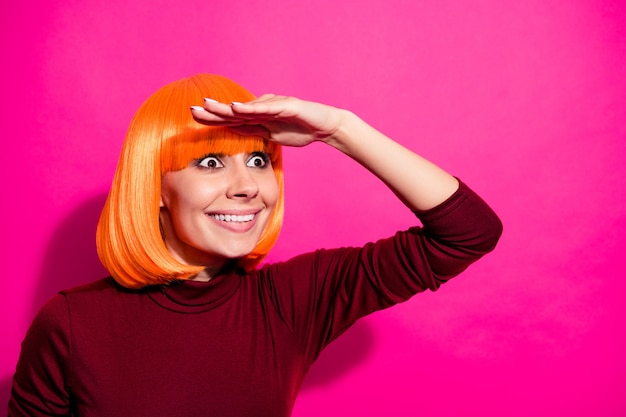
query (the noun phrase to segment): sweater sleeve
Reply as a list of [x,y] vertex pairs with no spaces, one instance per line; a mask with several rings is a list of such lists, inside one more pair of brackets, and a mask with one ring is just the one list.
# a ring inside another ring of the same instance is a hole
[[358,319],[372,312],[386,308],[403,301],[422,291],[438,289],[442,283],[457,275],[494,248],[502,232],[502,224],[491,208],[465,184],[461,183],[459,189],[447,200],[433,209],[416,214],[422,223],[423,227],[414,227],[360,248],[323,249],[312,253],[302,255],[274,267],[270,272],[270,285],[274,303],[284,322],[291,327],[297,339],[303,341],[303,348],[312,362],[324,347],[342,333]]
[[27,332],[23,342],[13,381],[8,413],[9,417],[70,416],[69,384],[70,330],[68,308],[64,295],[55,295],[38,313]]

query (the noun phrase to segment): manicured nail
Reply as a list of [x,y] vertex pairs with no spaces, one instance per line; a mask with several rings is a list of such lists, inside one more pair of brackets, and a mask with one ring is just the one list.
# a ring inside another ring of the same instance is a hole
[[218,101],[211,98],[204,98],[205,103],[206,102],[217,103]]
[[199,106],[190,106],[190,109],[193,110],[200,111],[204,111],[205,109],[203,107]]

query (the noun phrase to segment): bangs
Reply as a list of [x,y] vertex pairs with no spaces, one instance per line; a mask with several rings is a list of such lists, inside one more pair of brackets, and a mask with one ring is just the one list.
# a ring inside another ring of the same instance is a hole
[[205,96],[225,103],[236,101],[246,102],[255,98],[252,94],[237,84],[223,77],[211,75],[198,75],[177,82],[163,88],[146,102],[140,112],[143,123],[141,129],[144,134],[149,132],[160,158],[160,173],[180,170],[188,166],[192,162],[209,154],[233,155],[239,153],[249,153],[260,151],[267,153],[274,165],[280,159],[280,145],[265,140],[259,136],[245,136],[237,134],[226,127],[204,126],[193,119],[189,107],[202,102]]
[[258,136],[244,136],[236,134],[226,127],[203,127],[195,129],[189,128],[177,135],[169,138],[163,142],[161,152],[161,175],[167,172],[180,170],[186,168],[194,161],[202,158],[210,154],[215,154],[231,156],[240,153],[264,152],[268,154],[273,164],[276,164],[279,157],[279,146]]

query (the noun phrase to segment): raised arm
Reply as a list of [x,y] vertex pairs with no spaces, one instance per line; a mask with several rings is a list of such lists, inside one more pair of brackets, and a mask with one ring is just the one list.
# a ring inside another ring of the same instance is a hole
[[[192,113],[197,121],[208,125],[227,126],[242,134],[255,134],[288,146],[304,146],[314,141],[322,141],[350,156],[386,183],[407,206],[417,213],[424,227],[415,227],[361,247],[326,249],[298,256],[286,262],[274,264],[263,272],[269,277],[265,282],[282,317],[307,344],[307,357],[313,360],[326,345],[360,317],[403,301],[424,290],[434,290],[494,248],[502,231],[499,219],[486,203],[470,189],[445,171],[382,134],[349,111],[294,98],[266,95],[248,103],[223,104],[208,99],[202,107],[192,107]],[[298,277],[298,279],[280,279],[280,277]]]
[[456,179],[439,167],[387,137],[350,112],[342,111],[343,118],[341,126],[333,136],[328,138],[327,143],[343,152],[358,162],[388,185],[393,192],[410,208],[415,211],[426,211],[440,204],[448,198],[457,190],[459,185]]
[[192,106],[192,114],[198,122],[209,125],[227,126],[242,134],[255,134],[287,146],[304,146],[314,141],[324,142],[350,156],[387,184],[394,193],[412,210],[423,211],[433,208],[447,199],[458,189],[458,180],[437,166],[392,140],[366,123],[352,112],[323,104],[302,100],[292,97],[265,95],[251,102],[226,104],[216,102],[210,99],[205,100],[204,107]]

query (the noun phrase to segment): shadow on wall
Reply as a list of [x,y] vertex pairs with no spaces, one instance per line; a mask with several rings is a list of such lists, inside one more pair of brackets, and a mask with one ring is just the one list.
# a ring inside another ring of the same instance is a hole
[[[60,290],[87,283],[108,276],[107,272],[100,263],[96,253],[95,232],[100,213],[106,198],[106,192],[88,200],[74,211],[60,224],[49,243],[33,302],[33,317],[45,302]],[[322,386],[348,372],[352,368],[365,359],[373,344],[373,333],[367,322],[357,322],[353,327],[326,348],[312,367],[303,384],[302,390]],[[0,384],[0,400],[8,399],[11,387],[10,378]]]
[[109,275],[101,264],[96,253],[95,233],[98,220],[107,195],[105,192],[88,200],[71,213],[58,227],[49,243],[47,253],[42,263],[43,267],[33,302],[34,315],[45,302],[60,290],[91,282]]
[[7,378],[0,381],[0,404],[2,404],[2,410],[6,410],[8,403],[10,395],[11,389],[11,383],[12,379],[11,377],[7,377]]

